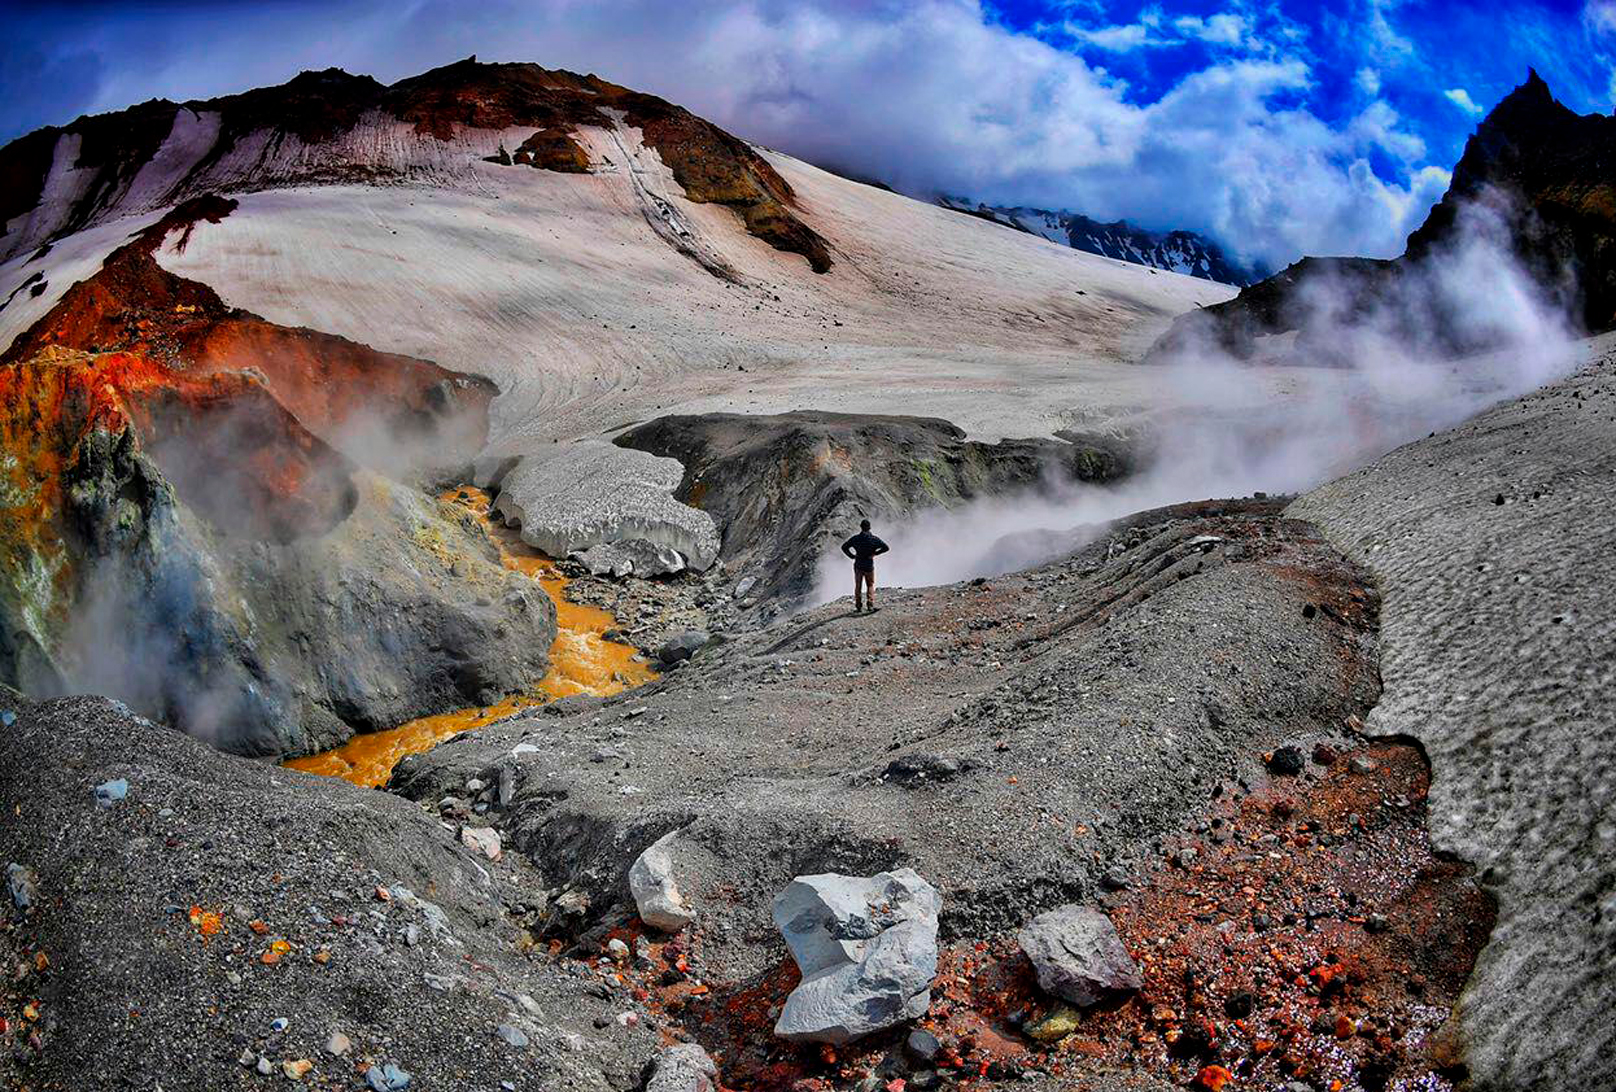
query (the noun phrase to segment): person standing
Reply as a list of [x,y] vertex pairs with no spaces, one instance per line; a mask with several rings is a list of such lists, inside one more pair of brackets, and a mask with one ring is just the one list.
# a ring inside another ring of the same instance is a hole
[[874,558],[889,551],[890,547],[871,532],[871,522],[866,519],[861,521],[860,531],[842,544],[842,552],[853,561],[855,612],[863,611],[866,601],[870,612],[877,610],[875,602],[875,585]]

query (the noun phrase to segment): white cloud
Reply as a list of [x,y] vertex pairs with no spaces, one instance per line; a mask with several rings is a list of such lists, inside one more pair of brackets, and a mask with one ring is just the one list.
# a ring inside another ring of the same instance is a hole
[[[695,0],[673,6],[653,0],[489,0],[477,5],[431,0],[396,7],[371,0],[348,0],[352,6],[317,20],[291,21],[246,7],[238,19],[187,28],[184,50],[159,70],[130,58],[108,78],[107,108],[150,97],[204,97],[286,79],[298,69],[337,65],[390,81],[476,52],[483,60],[521,60],[598,74],[680,103],[737,134],[818,162],[877,178],[912,193],[949,192],[995,203],[1033,204],[1210,233],[1246,254],[1279,264],[1307,253],[1395,254],[1442,189],[1420,161],[1424,148],[1372,94],[1349,123],[1333,126],[1289,102],[1312,85],[1299,45],[1221,61],[1187,77],[1154,103],[1139,105],[1125,84],[1066,48],[1006,28],[973,0]],[[1389,156],[1405,180],[1387,183],[1366,166]],[[1151,10],[1137,24],[1149,34],[1172,35],[1174,28]],[[272,28],[279,46],[272,56],[260,46]],[[335,18],[348,30],[339,40],[326,33]]]
[[1174,20],[1173,25],[1181,35],[1211,44],[1227,46],[1240,46],[1246,39],[1247,25],[1245,19],[1240,15],[1232,13],[1218,13],[1206,18],[1195,16],[1185,16]]
[[1355,75],[1355,85],[1361,93],[1372,98],[1376,97],[1380,94],[1382,83],[1379,71],[1372,67],[1365,66],[1359,69]]
[[1584,23],[1595,32],[1602,34],[1616,34],[1616,0],[1591,0],[1584,5],[1582,14]]
[[1128,52],[1145,46],[1169,46],[1179,43],[1157,37],[1152,28],[1142,23],[1118,25],[1095,28],[1088,28],[1072,24],[1067,24],[1066,31],[1074,39],[1094,47],[1111,52]]
[[1484,113],[1483,108],[1473,101],[1467,90],[1463,88],[1452,88],[1444,91],[1445,98],[1469,116],[1473,117],[1479,117]]

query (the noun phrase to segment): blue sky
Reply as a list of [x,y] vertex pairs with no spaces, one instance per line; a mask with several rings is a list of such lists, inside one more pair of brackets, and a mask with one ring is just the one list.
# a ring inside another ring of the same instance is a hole
[[336,65],[388,81],[473,53],[487,60],[525,60],[599,74],[672,99],[751,139],[921,194],[947,192],[1003,204],[1031,204],[1208,233],[1243,256],[1278,265],[1305,253],[1394,254],[1447,184],[1448,173],[1479,117],[1536,66],[1559,98],[1578,111],[1611,111],[1611,58],[1616,55],[1616,0],[1575,3],[1433,3],[1416,0],[1352,0],[1333,4],[1194,0],[538,0],[258,0],[4,4],[0,54],[0,141],[36,127],[158,96],[184,101],[282,81],[303,69]]

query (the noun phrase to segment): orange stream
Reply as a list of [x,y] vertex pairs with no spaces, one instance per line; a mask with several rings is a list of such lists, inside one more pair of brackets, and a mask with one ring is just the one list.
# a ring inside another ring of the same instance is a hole
[[488,524],[506,567],[536,578],[557,607],[557,635],[551,647],[549,672],[532,691],[510,697],[497,704],[420,718],[388,731],[358,734],[336,750],[286,761],[288,767],[318,774],[342,777],[366,788],[385,784],[397,762],[407,755],[423,752],[462,732],[490,723],[519,710],[575,694],[606,696],[647,682],[657,677],[632,646],[606,640],[602,635],[616,624],[610,612],[570,602],[563,591],[569,581],[556,570],[555,563],[521,542],[515,534],[489,521],[489,497],[481,490],[466,486],[443,494],[441,500],[468,508]]

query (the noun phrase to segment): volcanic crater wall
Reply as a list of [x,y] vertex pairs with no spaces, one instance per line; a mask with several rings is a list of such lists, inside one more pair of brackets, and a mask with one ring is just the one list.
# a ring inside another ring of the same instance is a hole
[[7,529],[0,543],[0,680],[39,695],[86,689],[111,694],[227,749],[250,754],[300,753],[339,744],[347,735],[502,696],[542,678],[555,628],[551,601],[527,578],[507,573],[482,526],[460,519],[412,483],[466,465],[484,442],[492,383],[314,331],[281,327],[225,305],[209,288],[163,271],[151,255],[173,235],[181,247],[197,224],[227,216],[235,203],[211,196],[189,201],[115,251],[0,356],[0,427],[5,443],[0,505]]

